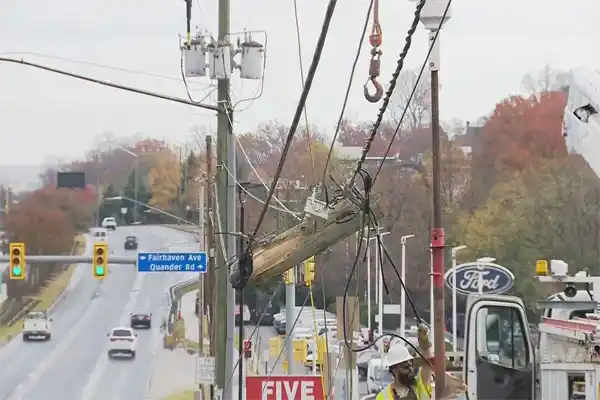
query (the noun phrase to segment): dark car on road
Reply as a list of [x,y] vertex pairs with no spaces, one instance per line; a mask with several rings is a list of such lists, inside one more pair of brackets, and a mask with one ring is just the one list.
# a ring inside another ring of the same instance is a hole
[[138,240],[136,236],[128,236],[125,238],[124,249],[127,250],[137,250],[138,248]]
[[130,319],[130,327],[133,328],[142,328],[151,329],[152,325],[152,313],[132,313]]

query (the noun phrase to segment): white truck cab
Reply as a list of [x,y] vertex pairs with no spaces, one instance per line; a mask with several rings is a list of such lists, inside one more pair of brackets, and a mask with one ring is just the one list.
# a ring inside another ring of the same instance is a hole
[[[518,297],[499,295],[472,295],[467,299],[465,350],[463,372],[469,400],[512,400],[579,399],[600,400],[600,304],[592,299],[600,297],[600,277],[591,277],[581,272],[571,276],[567,275],[568,265],[561,260],[551,260],[551,268],[536,268],[535,280],[541,283],[564,284],[565,288],[564,294],[551,296],[548,300],[538,302],[538,306],[546,309],[538,326],[539,338],[536,346],[528,322],[523,301]],[[586,285],[587,291],[576,290],[575,284]]]
[[41,339],[46,341],[51,339],[51,325],[52,319],[44,312],[30,312],[25,317],[23,321],[22,337],[23,341],[27,341],[31,339]]

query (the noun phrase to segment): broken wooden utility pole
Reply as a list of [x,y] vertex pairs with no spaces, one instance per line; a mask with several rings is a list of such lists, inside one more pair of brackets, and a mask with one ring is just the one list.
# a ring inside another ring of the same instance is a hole
[[[279,275],[296,265],[302,264],[305,260],[322,251],[360,230],[363,224],[363,213],[358,207],[347,199],[343,199],[329,210],[325,219],[306,213],[302,221],[297,225],[278,235],[268,243],[256,245],[253,251],[253,259],[254,269],[250,280],[261,280]],[[369,223],[371,218],[367,217],[365,223]]]

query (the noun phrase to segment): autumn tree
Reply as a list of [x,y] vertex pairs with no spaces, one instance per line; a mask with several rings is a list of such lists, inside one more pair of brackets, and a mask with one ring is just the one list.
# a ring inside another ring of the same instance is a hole
[[473,259],[483,256],[493,256],[503,265],[512,270],[516,277],[513,292],[526,300],[531,310],[535,309],[534,302],[540,297],[548,294],[531,280],[536,259],[561,259],[570,264],[572,273],[589,267],[592,274],[600,274],[600,248],[600,189],[598,180],[590,169],[572,157],[563,160],[547,161],[537,169],[514,173],[511,179],[495,185],[487,202],[473,214],[462,217],[457,225],[456,234],[460,243],[468,245],[469,256]]
[[154,164],[148,172],[148,182],[152,196],[149,203],[152,206],[165,211],[175,211],[179,209],[178,201],[180,200],[180,167],[178,159],[171,150],[164,149],[154,155]]
[[[56,189],[49,186],[36,191],[32,192],[22,198],[20,202],[12,207],[6,218],[5,229],[8,240],[16,242],[25,242],[27,254],[66,254],[72,249],[73,239],[78,230],[86,230],[91,220],[91,209],[86,206],[90,196],[83,191],[66,189]],[[27,281],[19,283],[11,280],[7,282],[9,295],[18,297],[25,294],[34,293],[60,266],[49,264],[32,268]]]
[[547,92],[539,95],[530,97],[514,96],[507,99],[497,105],[493,113],[484,126],[481,141],[481,152],[474,155],[473,164],[474,182],[478,187],[474,188],[480,199],[484,199],[492,186],[515,172],[521,172],[550,160],[560,160],[566,157],[567,152],[562,132],[562,124],[563,112],[566,100],[566,94],[561,92]]

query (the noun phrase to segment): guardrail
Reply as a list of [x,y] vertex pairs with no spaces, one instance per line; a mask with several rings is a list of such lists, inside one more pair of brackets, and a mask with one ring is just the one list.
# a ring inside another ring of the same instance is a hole
[[166,331],[167,335],[171,335],[173,331],[173,326],[176,318],[179,313],[180,309],[180,302],[177,296],[178,292],[187,287],[193,285],[197,286],[199,277],[195,277],[188,280],[179,283],[174,285],[169,288],[168,303],[169,312],[168,319],[166,325]]

